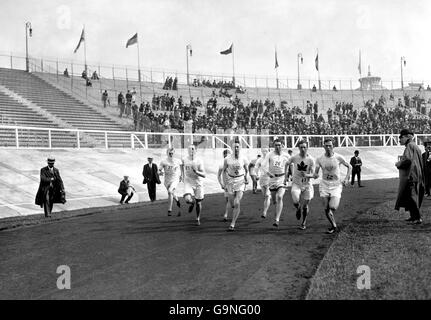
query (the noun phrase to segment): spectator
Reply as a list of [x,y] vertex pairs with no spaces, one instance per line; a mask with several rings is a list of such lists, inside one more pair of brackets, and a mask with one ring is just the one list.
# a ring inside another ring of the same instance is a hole
[[91,80],[99,80],[99,77],[96,71],[94,71],[92,75]]
[[[136,191],[134,187],[130,184],[129,178],[128,176],[124,176],[124,178],[120,183],[120,185],[118,191],[121,194],[122,198],[121,196],[120,204],[126,203],[127,205],[131,199]],[[124,199],[127,197],[126,201],[124,202]]]
[[70,77],[69,74],[68,69],[66,68],[63,73],[65,77]]
[[106,89],[102,94],[102,97],[103,107],[106,108],[106,105],[108,101],[108,93]]
[[120,108],[120,112],[119,117],[121,118],[124,112],[125,106],[125,98],[122,92],[120,92],[117,99],[119,110]]

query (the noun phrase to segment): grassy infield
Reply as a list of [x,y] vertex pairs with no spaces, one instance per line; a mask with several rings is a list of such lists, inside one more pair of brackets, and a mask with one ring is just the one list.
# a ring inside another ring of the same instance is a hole
[[[428,216],[431,211],[431,200],[424,198],[424,204],[421,210],[424,222],[422,225],[411,225],[403,220],[409,216],[402,210],[398,212],[394,210],[394,201],[388,202],[370,210],[356,218],[356,220],[340,233],[325,256],[312,280],[306,299],[426,299],[431,299],[431,225]],[[359,290],[357,286],[357,279],[362,275],[356,271],[359,265],[366,265],[370,267],[371,288]]]

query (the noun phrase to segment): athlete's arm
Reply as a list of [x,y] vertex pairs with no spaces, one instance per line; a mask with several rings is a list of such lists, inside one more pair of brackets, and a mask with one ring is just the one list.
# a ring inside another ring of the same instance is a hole
[[245,172],[244,177],[246,185],[247,183],[248,185],[248,178],[247,176],[249,171],[248,168],[249,166],[247,160],[244,160],[244,165],[243,165]]
[[286,184],[289,178],[289,172],[288,167],[292,167],[292,171],[293,169],[292,163],[291,159],[293,158],[288,158],[290,159],[286,162],[284,170],[285,170],[285,175],[284,184]]
[[202,162],[200,161],[198,165],[197,171],[196,169],[192,167],[192,169],[196,175],[201,176],[199,177],[205,178],[206,176],[203,166]]
[[184,160],[182,160],[182,163],[180,165],[180,172],[181,170],[180,178],[180,182],[181,180],[184,181]]
[[309,173],[304,174],[305,177],[310,178],[314,178],[314,172],[315,168],[316,164],[315,166],[315,162],[314,159],[310,165],[310,169]]
[[320,170],[321,167],[319,163],[316,163],[316,167],[313,177],[315,179],[319,178],[319,174]]
[[343,182],[344,185],[347,185],[349,182],[350,175],[351,171],[351,167],[344,159],[340,159],[340,163],[344,165],[346,168],[347,166],[347,173],[345,178]]

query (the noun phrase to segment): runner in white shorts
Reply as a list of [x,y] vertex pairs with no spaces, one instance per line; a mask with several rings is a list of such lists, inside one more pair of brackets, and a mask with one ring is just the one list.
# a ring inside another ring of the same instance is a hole
[[[167,148],[167,158],[161,161],[159,171],[159,175],[164,176],[164,184],[168,192],[168,216],[171,216],[172,210],[173,200],[175,200],[179,209],[180,207],[180,202],[175,192],[179,182],[181,182],[181,161],[173,157],[175,152],[174,148]],[[180,209],[178,212],[178,216],[182,215]]]
[[240,204],[246,184],[248,184],[248,160],[240,154],[241,147],[239,142],[235,142],[233,146],[234,153],[229,156],[225,158],[224,163],[223,171],[227,171],[227,189],[229,197],[229,201],[233,204],[233,215],[231,223],[228,231],[234,231],[235,225],[240,212]]
[[[327,218],[332,226],[328,229],[327,233],[331,234],[337,231],[337,226],[335,220],[334,214],[338,207],[340,202],[342,190],[342,186],[348,184],[351,170],[350,166],[346,161],[343,156],[333,152],[333,141],[330,137],[324,140],[324,145],[325,153],[316,160],[316,170],[314,176],[315,179],[319,177],[319,171],[322,167],[322,178],[319,187],[320,196],[324,202],[325,213]],[[347,169],[347,173],[344,181],[341,181],[341,176],[340,166],[342,163]]]
[[268,167],[267,165],[268,163],[266,158],[270,150],[266,148],[262,148],[261,150],[262,154],[262,158],[261,156],[256,162],[256,166],[257,174],[259,178],[259,182],[263,196],[264,196],[264,205],[261,217],[266,219],[267,212],[269,208],[271,195],[270,193],[268,183],[269,185]]
[[[307,153],[308,149],[308,144],[306,140],[302,140],[297,143],[300,153],[290,158],[286,166],[290,166],[293,177],[291,193],[293,204],[296,209],[296,219],[301,220],[301,213],[303,220],[300,227],[302,230],[306,229],[306,220],[309,210],[309,203],[314,195],[314,190],[310,179],[314,176],[315,163],[314,158]],[[302,197],[302,207],[301,204],[301,195]]]
[[[229,200],[226,183],[227,185],[227,172],[223,170],[224,166],[224,159],[222,165],[220,165],[217,177],[221,187],[224,191],[224,196],[226,201],[225,212],[223,218],[224,222],[228,220],[228,213],[229,209],[232,205]],[[230,156],[231,152],[230,149],[227,149],[223,150],[223,158],[226,158],[229,154]]]
[[196,224],[200,226],[200,216],[202,208],[202,202],[204,198],[203,179],[206,177],[202,160],[196,157],[196,147],[192,144],[188,149],[189,156],[183,159],[182,172],[183,180],[185,185],[185,189],[184,198],[190,206],[188,211],[192,212],[195,205],[196,205]]
[[273,225],[275,227],[279,227],[279,221],[283,207],[283,199],[286,185],[285,184],[288,174],[286,171],[286,164],[289,159],[289,155],[282,152],[282,143],[277,138],[274,142],[274,151],[269,153],[266,157],[268,161],[268,174],[270,178],[269,181],[269,188],[273,201],[276,205],[276,212],[275,221]]

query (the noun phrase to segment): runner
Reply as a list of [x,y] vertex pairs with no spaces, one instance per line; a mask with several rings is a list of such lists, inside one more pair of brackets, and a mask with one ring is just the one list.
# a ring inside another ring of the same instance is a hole
[[[293,174],[291,193],[293,204],[296,209],[296,218],[300,221],[302,212],[302,218],[303,218],[300,229],[305,230],[306,228],[306,221],[309,210],[309,203],[314,195],[314,190],[310,179],[314,177],[315,161],[308,153],[308,142],[304,140],[300,140],[297,145],[300,153],[290,158],[286,165],[290,167]],[[285,183],[289,180],[286,176]],[[301,206],[301,195],[303,200]],[[286,172],[288,171],[286,167]]]
[[[227,175],[226,171],[223,170],[224,166],[224,159],[222,165],[220,165],[217,177],[221,187],[224,191],[224,195],[226,202],[225,211],[223,219],[226,222],[228,219],[228,212],[230,207],[232,206],[229,200],[229,198],[226,186],[227,180]],[[227,149],[223,150],[223,158],[225,158],[229,155],[231,154],[231,153],[230,149]]]
[[256,165],[257,175],[259,178],[259,182],[263,196],[264,196],[264,204],[263,211],[261,216],[262,218],[266,218],[267,212],[269,208],[270,204],[271,192],[270,194],[268,183],[269,185],[269,177],[267,173],[268,172],[267,161],[265,162],[267,156],[269,152],[269,149],[265,148],[261,148],[262,156],[256,161]]
[[229,231],[234,231],[235,225],[240,212],[240,202],[242,198],[245,189],[245,185],[248,184],[248,180],[247,176],[248,172],[248,160],[240,154],[241,147],[239,142],[235,142],[233,146],[234,152],[233,154],[225,158],[224,163],[223,171],[226,171],[228,176],[227,183],[226,185],[229,197],[229,201],[233,204],[233,214],[232,221],[228,230]]
[[196,157],[196,148],[193,144],[188,147],[188,156],[183,160],[182,171],[182,175],[185,186],[185,191],[184,198],[190,206],[188,212],[192,212],[195,205],[196,205],[196,225],[200,226],[200,216],[202,208],[202,202],[204,198],[203,180],[206,175],[204,170],[203,161],[199,158]]
[[[173,200],[175,200],[179,209],[180,207],[180,202],[178,198],[175,193],[178,183],[182,181],[181,174],[181,161],[173,157],[175,152],[174,148],[167,148],[167,158],[161,161],[160,166],[159,173],[160,177],[164,175],[164,184],[168,192],[168,216],[171,216],[172,210]],[[178,216],[182,215],[181,214],[180,208],[177,215]]]
[[257,173],[256,164],[259,159],[261,156],[262,155],[258,154],[256,159],[251,160],[249,166],[249,174],[252,181],[253,187],[252,185],[253,190],[253,194],[256,194],[257,192],[257,182],[259,178],[257,175]]
[[280,140],[276,139],[274,142],[274,151],[268,154],[267,158],[268,162],[268,174],[270,178],[269,181],[269,190],[270,190],[273,202],[276,204],[276,212],[275,221],[273,225],[276,229],[279,225],[279,220],[282,212],[283,206],[283,199],[285,191],[285,179],[288,174],[286,171],[286,164],[289,159],[289,155],[282,152],[282,144]]
[[[342,190],[342,186],[348,184],[351,169],[349,163],[347,163],[343,156],[333,152],[333,140],[329,138],[324,139],[324,145],[325,153],[316,160],[316,170],[314,176],[315,179],[319,177],[320,168],[322,168],[322,178],[319,187],[320,196],[323,200],[324,204],[325,212],[327,218],[331,224],[331,226],[326,233],[331,234],[337,231],[337,227],[334,215],[335,212],[338,208],[340,202]],[[347,173],[345,179],[341,182],[340,173],[341,175],[340,166],[341,164],[347,167]]]

